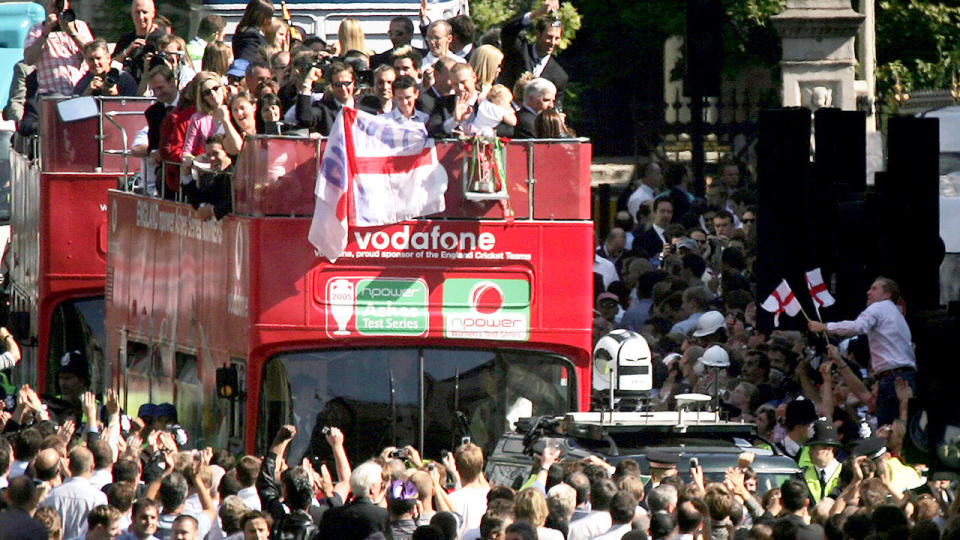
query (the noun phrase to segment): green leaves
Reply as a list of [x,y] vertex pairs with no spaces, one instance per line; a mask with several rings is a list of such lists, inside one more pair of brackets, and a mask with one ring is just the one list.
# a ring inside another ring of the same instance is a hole
[[[960,7],[954,2],[928,2],[904,0],[885,0],[878,3],[877,20],[877,90],[882,102],[896,109],[894,95],[901,91],[907,93],[920,89],[949,89],[960,67]],[[897,81],[902,85],[900,89],[896,88]]]
[[[470,12],[479,33],[483,33],[493,27],[499,26],[524,11],[535,11],[542,4],[542,0],[537,0],[530,6],[516,0],[470,0]],[[559,17],[562,27],[562,37],[556,49],[564,50],[571,44],[582,24],[582,17],[576,8],[569,1],[560,3]],[[525,36],[532,43],[535,35],[532,30]]]

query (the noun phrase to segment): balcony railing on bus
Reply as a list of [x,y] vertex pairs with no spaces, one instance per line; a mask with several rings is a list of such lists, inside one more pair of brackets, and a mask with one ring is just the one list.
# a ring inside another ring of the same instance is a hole
[[[444,140],[437,143],[438,158],[448,175],[444,212],[430,218],[441,219],[501,219],[510,214],[517,219],[564,219],[579,220],[590,219],[590,146],[587,139],[560,139],[514,140],[506,144],[506,199],[504,203],[493,198],[469,197],[464,174],[468,147],[462,140]],[[232,179],[234,213],[251,216],[312,216],[314,209],[314,191],[325,141],[312,138],[256,135],[247,137]]]
[[91,97],[79,98],[57,97],[40,97],[40,127],[36,147],[36,155],[42,172],[101,173],[118,173],[128,178],[130,171],[140,170],[140,160],[130,153],[133,137],[147,124],[143,112],[155,102],[154,98],[136,97]]

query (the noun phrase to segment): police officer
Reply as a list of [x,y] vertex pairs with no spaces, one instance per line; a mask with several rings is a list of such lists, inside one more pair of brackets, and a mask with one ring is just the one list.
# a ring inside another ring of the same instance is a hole
[[813,436],[805,443],[809,450],[810,464],[804,467],[804,478],[814,505],[825,497],[836,497],[839,493],[839,481],[841,466],[835,455],[836,449],[841,448],[842,444],[838,438],[835,426],[826,420],[817,420],[813,425]]

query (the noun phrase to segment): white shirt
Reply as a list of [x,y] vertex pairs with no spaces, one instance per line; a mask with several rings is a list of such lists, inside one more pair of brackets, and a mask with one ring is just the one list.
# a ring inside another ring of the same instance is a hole
[[8,481],[24,474],[29,462],[20,460],[16,460],[11,463],[10,469],[8,475]]
[[403,115],[395,105],[390,111],[382,113],[379,115],[395,122],[401,125],[415,125],[419,124],[420,128],[426,129],[425,125],[429,117],[426,113],[415,109],[412,117],[408,118]]
[[[421,73],[429,67],[432,67],[439,59],[438,57],[434,56],[432,52],[428,52],[428,53],[423,59],[421,67]],[[463,58],[455,54],[451,51],[449,51],[446,56],[453,59],[458,63],[467,63]]]
[[80,477],[72,477],[59,486],[53,489],[40,506],[51,507],[58,511],[62,519],[63,538],[71,538],[85,533],[87,529],[86,519],[88,512],[96,506],[108,504],[106,495],[101,491],[93,487],[88,479]]
[[486,497],[490,488],[464,487],[455,491],[449,495],[449,500],[453,511],[461,516],[462,520],[458,533],[458,537],[462,536],[468,529],[479,528],[482,517],[486,510],[487,502]]
[[113,482],[112,473],[111,469],[99,469],[94,471],[89,480],[91,485],[95,488],[99,490],[104,486]]
[[873,373],[905,367],[916,367],[916,361],[913,349],[911,332],[903,316],[895,304],[890,299],[871,303],[855,320],[826,323],[827,330],[838,335],[853,335],[864,334],[868,335],[871,357],[871,366]]
[[625,523],[627,524],[614,525],[609,530],[602,534],[594,537],[594,540],[620,540],[622,536],[631,531],[631,523]]
[[665,229],[656,224],[652,224],[652,227],[655,232],[663,243],[667,243],[667,242],[664,236]]
[[464,132],[469,135],[494,136],[496,127],[502,122],[505,116],[512,112],[485,99],[479,102],[476,115],[469,121],[464,124]]
[[251,486],[238,490],[237,494],[243,501],[249,509],[259,511],[261,510],[261,501],[258,493],[255,487]]
[[603,279],[603,285],[605,290],[614,282],[620,280],[619,276],[616,271],[615,265],[610,261],[600,256],[595,254],[595,258],[593,268],[593,272],[601,275]]
[[654,190],[644,183],[640,183],[642,184],[632,193],[628,199],[627,206],[631,216],[635,220],[640,207],[645,202],[654,199],[655,195]]
[[[841,463],[835,459],[828,466],[822,469],[814,465],[814,468],[819,479],[821,476],[821,472],[826,473],[822,476],[828,481],[832,478],[835,473],[837,473],[841,466]],[[825,497],[827,494],[824,494]]]
[[17,361],[12,354],[8,351],[4,351],[0,356],[0,370],[8,369],[15,366]]
[[611,514],[607,511],[592,511],[589,515],[570,524],[567,537],[567,540],[588,540],[604,533],[610,529],[612,525]]

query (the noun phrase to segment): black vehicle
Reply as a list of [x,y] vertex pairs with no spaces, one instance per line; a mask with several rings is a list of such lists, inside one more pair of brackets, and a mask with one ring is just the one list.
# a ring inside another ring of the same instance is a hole
[[778,486],[791,477],[801,478],[801,470],[792,459],[768,448],[776,448],[758,437],[755,425],[721,420],[716,412],[642,412],[630,413],[590,412],[585,413],[571,413],[561,417],[537,417],[520,419],[516,424],[516,430],[505,433],[498,441],[487,461],[485,474],[489,482],[518,487],[534,472],[534,454],[540,454],[547,445],[558,445],[562,452],[561,459],[579,459],[594,454],[614,465],[622,459],[632,459],[638,462],[644,474],[649,474],[649,464],[645,456],[653,450],[680,453],[679,473],[689,479],[690,460],[695,457],[703,469],[706,482],[723,481],[726,469],[737,466],[739,454],[749,451],[756,456],[751,466],[758,475],[758,494]]

